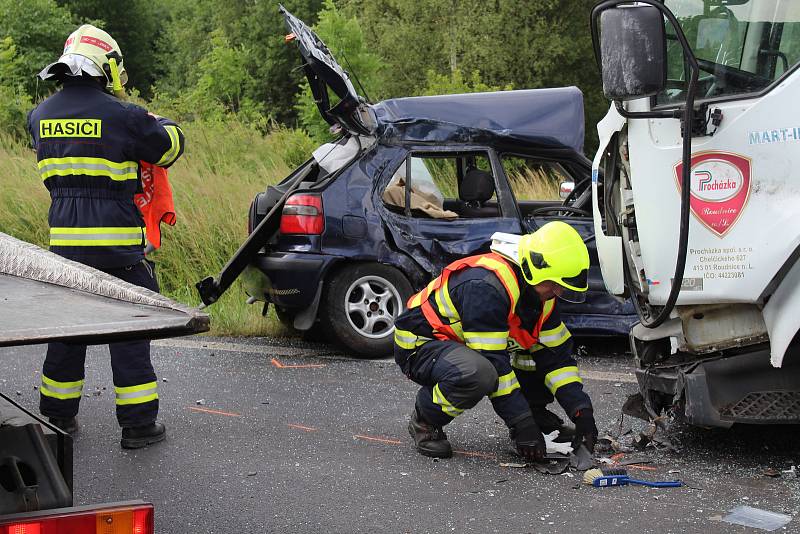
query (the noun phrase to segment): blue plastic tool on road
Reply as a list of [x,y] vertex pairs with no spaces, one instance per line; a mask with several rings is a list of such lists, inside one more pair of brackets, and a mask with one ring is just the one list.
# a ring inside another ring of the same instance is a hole
[[680,481],[647,481],[630,478],[623,469],[611,469],[604,472],[599,469],[590,469],[584,473],[584,483],[597,487],[622,486],[630,484],[639,485],[656,488],[680,487],[684,484]]

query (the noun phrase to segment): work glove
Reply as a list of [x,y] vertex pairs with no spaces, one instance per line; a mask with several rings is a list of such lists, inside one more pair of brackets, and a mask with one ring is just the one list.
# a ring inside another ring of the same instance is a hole
[[594,452],[595,445],[598,435],[598,431],[593,414],[593,408],[585,408],[577,411],[573,419],[575,426],[575,436],[572,445],[575,450],[583,443],[590,453]]
[[518,454],[527,460],[538,461],[543,461],[546,453],[546,446],[544,437],[538,426],[531,415],[515,425],[510,429],[510,438]]

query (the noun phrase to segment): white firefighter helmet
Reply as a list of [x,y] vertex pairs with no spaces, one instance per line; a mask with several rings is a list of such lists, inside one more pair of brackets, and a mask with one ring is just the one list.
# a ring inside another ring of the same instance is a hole
[[128,77],[122,62],[122,54],[116,41],[106,32],[94,26],[86,24],[81,26],[67,38],[62,55],[57,61],[45,67],[39,74],[42,80],[59,79],[63,76],[79,76],[83,74],[105,78],[107,90],[112,91],[116,77],[119,85],[125,85]]

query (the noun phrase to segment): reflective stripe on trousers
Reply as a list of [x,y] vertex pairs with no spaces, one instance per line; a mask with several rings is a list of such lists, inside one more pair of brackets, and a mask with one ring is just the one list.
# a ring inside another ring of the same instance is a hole
[[125,405],[140,404],[152,401],[158,399],[157,387],[158,383],[154,381],[143,384],[133,386],[121,387],[115,386],[116,400],[116,405]]
[[501,396],[508,395],[513,391],[520,388],[520,385],[514,372],[512,370],[511,372],[498,378],[498,383],[496,391],[489,394],[489,398],[493,399]]
[[61,382],[51,379],[42,374],[42,381],[40,391],[41,395],[61,400],[81,398],[84,383],[84,380],[73,381],[69,382]]
[[567,366],[555,370],[549,373],[545,377],[545,384],[554,396],[559,388],[570,383],[583,383],[579,373],[578,367],[574,366]]
[[447,400],[439,387],[438,382],[433,388],[433,392],[432,399],[434,403],[440,406],[442,411],[451,417],[455,417],[463,413],[464,409],[459,409],[455,407]]

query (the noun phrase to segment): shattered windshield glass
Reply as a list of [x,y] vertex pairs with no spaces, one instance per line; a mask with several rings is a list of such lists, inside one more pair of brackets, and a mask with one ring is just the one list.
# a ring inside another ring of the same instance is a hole
[[[701,71],[697,99],[707,99],[761,91],[794,67],[800,60],[800,0],[666,0],[665,5],[674,13],[698,60]],[[659,104],[679,103],[685,100],[688,72],[680,45],[671,24],[665,21],[667,37],[668,77],[667,88],[656,98]]]

